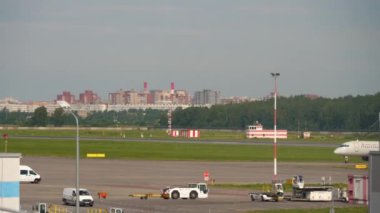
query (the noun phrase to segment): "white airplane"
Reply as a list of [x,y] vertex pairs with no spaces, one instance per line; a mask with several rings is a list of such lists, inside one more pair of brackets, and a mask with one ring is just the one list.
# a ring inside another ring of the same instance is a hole
[[368,161],[369,152],[372,151],[380,151],[379,148],[379,141],[362,141],[356,140],[358,141],[352,141],[346,142],[344,143],[334,150],[334,153],[340,155],[344,155],[347,162],[348,156],[361,156],[363,160]]

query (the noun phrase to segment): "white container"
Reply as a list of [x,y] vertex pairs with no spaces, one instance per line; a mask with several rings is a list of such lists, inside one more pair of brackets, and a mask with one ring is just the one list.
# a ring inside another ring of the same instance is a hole
[[331,201],[332,199],[332,191],[309,191],[307,195],[307,199],[311,201]]

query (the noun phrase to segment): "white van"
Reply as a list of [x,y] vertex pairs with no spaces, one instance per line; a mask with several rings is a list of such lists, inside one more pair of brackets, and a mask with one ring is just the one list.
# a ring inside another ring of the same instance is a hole
[[[64,188],[63,191],[63,196],[62,200],[65,205],[76,205],[76,188]],[[80,188],[79,191],[79,202],[80,206],[93,206],[94,202],[93,198],[90,193],[87,189]]]
[[28,166],[24,165],[20,165],[20,182],[26,182],[35,183],[39,183],[41,180],[41,176],[37,173],[31,168]]

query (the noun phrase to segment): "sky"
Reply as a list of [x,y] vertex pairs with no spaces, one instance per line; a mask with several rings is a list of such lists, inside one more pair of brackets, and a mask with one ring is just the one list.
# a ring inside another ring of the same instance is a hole
[[0,98],[11,97],[24,101],[53,100],[64,91],[69,91],[77,97],[86,90],[92,90],[106,100],[109,93],[121,90],[142,90],[144,81],[148,82],[149,89],[170,89],[170,82],[174,82],[176,89],[183,89],[192,92],[207,89],[220,91],[223,97],[238,96],[263,97],[274,91],[274,80],[269,73],[280,72],[277,82],[279,95],[290,96],[304,94],[314,94],[332,98],[350,95],[363,95],[380,93],[380,1],[334,0],[311,1],[307,0],[278,1],[264,0],[202,0],[182,1],[138,0],[134,1],[96,0],[36,1],[0,0]]

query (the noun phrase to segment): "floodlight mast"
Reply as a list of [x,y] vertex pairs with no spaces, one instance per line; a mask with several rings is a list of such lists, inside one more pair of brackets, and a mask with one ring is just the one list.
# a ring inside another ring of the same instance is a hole
[[271,73],[271,75],[274,79],[275,80],[274,97],[274,145],[273,149],[274,163],[274,168],[273,181],[277,181],[277,79],[280,75],[280,73]]
[[65,101],[61,100],[57,101],[56,101],[58,105],[62,108],[66,109],[70,109],[71,108],[70,104]]
[[80,213],[79,212],[80,205],[79,200],[79,159],[80,152],[79,145],[79,122],[77,117],[73,112],[71,109],[71,108],[70,104],[65,101],[57,101],[57,104],[62,108],[68,111],[72,114],[75,119],[76,123],[76,209],[76,213]]

